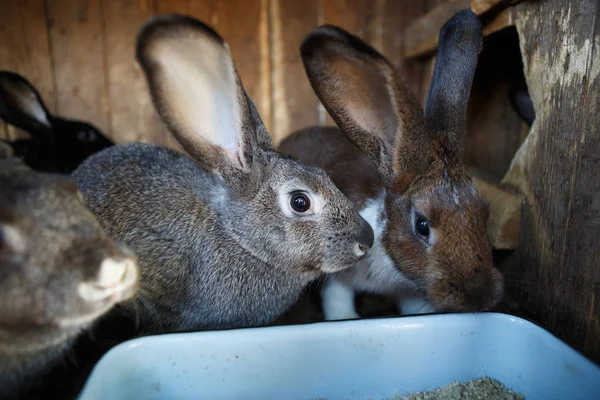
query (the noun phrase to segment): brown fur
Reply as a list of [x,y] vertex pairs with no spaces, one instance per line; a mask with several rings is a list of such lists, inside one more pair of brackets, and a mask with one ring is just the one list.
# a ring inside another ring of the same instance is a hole
[[[293,134],[281,143],[280,150],[308,164],[323,168],[359,210],[385,188],[385,212],[387,223],[381,241],[400,274],[413,282],[438,311],[479,311],[491,308],[501,299],[504,280],[492,263],[491,248],[486,231],[489,214],[488,204],[475,189],[462,157],[466,132],[466,108],[481,40],[481,26],[476,16],[465,9],[446,23],[441,32],[437,62],[424,113],[402,78],[385,58],[361,40],[338,28],[329,26],[320,27],[309,34],[302,45],[302,55],[308,76],[315,91],[341,130],[333,128],[309,128]],[[413,220],[416,212],[428,220],[432,234],[425,240],[416,231]],[[355,281],[358,275],[355,269],[338,275],[354,276],[355,287],[362,286]]]

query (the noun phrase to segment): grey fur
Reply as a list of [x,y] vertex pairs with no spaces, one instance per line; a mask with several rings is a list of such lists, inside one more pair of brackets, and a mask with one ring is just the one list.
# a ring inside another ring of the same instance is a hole
[[[149,144],[129,144],[116,146],[90,157],[73,174],[89,206],[98,216],[107,234],[131,247],[138,256],[142,275],[139,296],[127,305],[128,310],[139,317],[141,333],[169,332],[265,325],[273,321],[296,301],[305,286],[325,272],[334,272],[351,266],[361,257],[353,253],[357,243],[365,250],[373,245],[373,231],[323,171],[303,165],[274,151],[270,139],[251,101],[247,98],[238,78],[219,87],[222,93],[214,93],[215,99],[236,91],[238,103],[234,105],[241,123],[238,135],[238,152],[228,153],[210,140],[213,132],[196,132],[187,130],[194,118],[209,119],[216,116],[199,107],[196,116],[178,112],[186,108],[177,102],[191,93],[174,93],[169,71],[174,60],[166,62],[152,52],[165,41],[181,39],[190,43],[187,53],[218,44],[222,49],[221,59],[231,62],[228,48],[216,33],[198,21],[182,16],[168,15],[153,18],[142,30],[138,39],[138,58],[146,74],[157,110],[173,134],[193,158],[173,150]],[[310,194],[316,214],[288,216],[285,211],[289,203],[288,193],[302,191]],[[220,74],[201,61],[194,72],[211,75]]]
[[[17,159],[0,151],[0,211],[0,398],[18,398],[47,371],[63,357],[78,335],[119,301],[132,296],[137,286],[139,272],[131,251],[107,238],[93,214],[86,208],[74,182],[62,175],[36,173]],[[108,259],[128,264],[127,279],[109,287],[101,283],[100,266]],[[91,286],[104,296],[93,301],[81,295],[81,284]]]

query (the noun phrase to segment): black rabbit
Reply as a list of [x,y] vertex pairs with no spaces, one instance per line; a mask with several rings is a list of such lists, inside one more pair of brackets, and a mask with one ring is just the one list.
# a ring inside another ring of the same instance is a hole
[[9,71],[0,71],[0,118],[9,124],[19,128],[29,133],[31,138],[8,142],[12,147],[15,156],[21,159],[30,167],[39,171],[65,173],[70,173],[84,160],[92,154],[114,144],[95,127],[85,122],[56,117],[49,113],[43,102],[41,97],[33,85],[20,75]]

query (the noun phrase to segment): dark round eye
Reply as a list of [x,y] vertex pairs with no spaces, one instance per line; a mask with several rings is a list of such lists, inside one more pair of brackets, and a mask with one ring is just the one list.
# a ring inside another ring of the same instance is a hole
[[310,200],[307,195],[306,195],[302,193],[297,193],[292,195],[290,200],[290,204],[293,210],[297,212],[303,213],[309,210],[310,208]]
[[83,141],[95,141],[96,139],[96,134],[92,131],[84,130],[77,133],[78,140]]
[[415,224],[415,228],[418,233],[425,238],[429,238],[430,231],[429,222],[424,218],[420,216],[416,218]]

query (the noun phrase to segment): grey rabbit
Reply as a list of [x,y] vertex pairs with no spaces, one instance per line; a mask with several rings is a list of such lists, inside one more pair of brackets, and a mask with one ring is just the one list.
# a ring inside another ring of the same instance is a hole
[[503,296],[503,277],[493,264],[491,246],[486,231],[490,206],[475,188],[464,162],[467,105],[482,39],[482,28],[477,16],[469,10],[462,10],[445,23],[440,32],[436,63],[424,110],[386,58],[360,39],[337,27],[323,26],[312,31],[303,41],[301,51],[306,71],[313,88],[339,128],[310,127],[291,135],[281,143],[279,150],[304,162],[324,169],[375,230],[375,245],[355,267],[338,273],[327,279],[322,294],[324,317],[329,320],[359,318],[353,302],[356,291],[395,296],[400,314],[414,314],[455,311],[483,311],[494,307]]
[[135,257],[131,251],[107,237],[93,213],[86,207],[74,181],[64,175],[35,172],[12,155],[12,150],[0,142],[0,399],[20,398],[62,359],[77,337],[119,302],[132,297],[137,287],[140,274]]
[[47,109],[40,95],[33,85],[22,76],[10,71],[0,71],[0,119],[29,133],[30,138],[7,142],[13,149],[14,155],[22,160],[29,166],[37,171],[69,174],[85,159],[94,153],[113,145],[112,141],[91,124],[81,121],[58,117],[51,114]]
[[139,320],[139,334],[257,326],[269,324],[290,307],[309,283],[325,273],[333,273],[354,265],[373,244],[373,230],[323,171],[303,165],[275,151],[271,139],[254,106],[242,87],[227,44],[216,32],[201,22],[189,17],[169,14],[152,17],[142,28],[137,39],[136,56],[147,79],[152,98],[159,115],[188,155],[152,144],[135,143],[115,146],[90,157],[73,174],[89,207],[95,212],[110,236],[129,245],[138,255],[142,275],[139,293],[127,307]]

